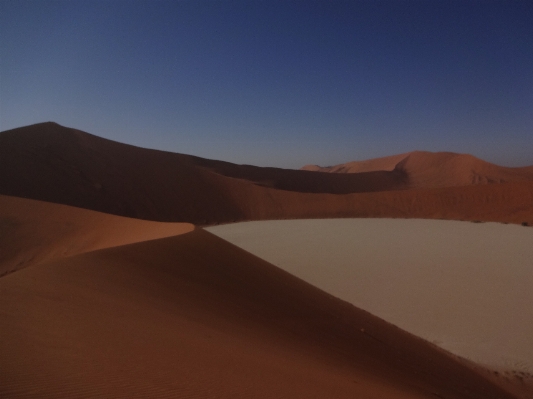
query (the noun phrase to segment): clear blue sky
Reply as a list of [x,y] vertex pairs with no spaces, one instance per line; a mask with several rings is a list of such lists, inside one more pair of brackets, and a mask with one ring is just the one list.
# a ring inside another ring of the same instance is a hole
[[0,0],[0,131],[49,120],[118,141],[238,163],[296,168],[308,163],[328,165],[415,150],[468,152],[495,163],[512,166],[533,165],[533,1],[435,1],[258,1],[168,1]]

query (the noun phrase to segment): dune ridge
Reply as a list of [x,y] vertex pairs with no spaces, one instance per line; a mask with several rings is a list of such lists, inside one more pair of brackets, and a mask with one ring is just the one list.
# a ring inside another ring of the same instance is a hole
[[366,172],[389,171],[403,172],[407,176],[409,188],[430,187],[442,187],[463,186],[477,184],[504,183],[526,181],[533,181],[533,167],[520,167],[514,168],[498,166],[487,162],[468,154],[460,154],[448,152],[440,152],[415,151],[392,156],[362,161],[356,161],[329,167],[322,167],[315,165],[305,165],[302,170],[316,171],[330,173],[354,174]]
[[376,158],[360,161],[356,161],[330,166],[322,167],[318,165],[306,165],[301,168],[301,170],[330,173],[357,173],[381,171],[393,171],[398,163],[408,157],[412,153],[404,153],[385,157]]
[[[186,222],[203,225],[249,220],[297,218],[364,217],[404,217],[461,219],[533,224],[533,182],[528,180],[530,169],[501,172],[501,167],[496,167],[501,178],[488,178],[481,169],[492,171],[494,167],[471,157],[445,154],[436,158],[426,153],[410,153],[391,170],[368,171],[364,173],[324,173],[255,167],[208,160],[192,156],[139,148],[107,140],[73,129],[63,127],[53,123],[43,123],[0,133],[0,194],[36,199],[79,207],[122,216],[169,222]],[[455,185],[451,187],[437,187],[449,181],[457,182],[457,176],[479,182],[502,182],[490,184]],[[441,161],[447,165],[442,176],[435,175],[441,168]],[[387,159],[388,168],[400,158]]]
[[[55,257],[0,278],[2,337],[0,341],[0,395],[7,397],[155,397],[254,397],[316,397],[349,398],[356,396],[383,398],[511,398],[515,396],[490,381],[481,372],[424,341],[323,292],[200,228],[180,235],[95,250],[68,257]],[[42,203],[40,209],[45,216],[46,208],[57,209],[55,204]],[[71,208],[71,217],[79,211],[81,220],[87,211]],[[18,236],[21,241],[32,239]]]
[[0,241],[2,245],[0,253],[0,276],[16,271],[22,268],[59,258],[71,256],[99,249],[182,234],[194,230],[194,225],[186,223],[168,223],[141,221],[63,205],[0,195]]

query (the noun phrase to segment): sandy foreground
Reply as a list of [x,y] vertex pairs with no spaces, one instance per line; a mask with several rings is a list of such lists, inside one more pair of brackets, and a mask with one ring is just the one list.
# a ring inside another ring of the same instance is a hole
[[306,220],[250,222],[212,227],[207,230],[337,297],[380,317],[453,353],[498,370],[514,374],[533,375],[533,228],[495,223],[479,223],[448,221],[377,219],[331,219],[327,220]]
[[164,224],[133,220],[65,206],[4,196],[0,207],[2,264],[7,272],[0,279],[0,397],[11,398],[388,398],[504,399],[529,396],[521,387],[489,374],[370,314],[334,297],[204,230],[185,224]]

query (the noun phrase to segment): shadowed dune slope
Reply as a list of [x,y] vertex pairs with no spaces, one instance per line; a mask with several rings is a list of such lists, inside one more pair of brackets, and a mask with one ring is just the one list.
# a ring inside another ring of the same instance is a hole
[[266,167],[259,167],[248,165],[238,165],[227,162],[217,161],[194,157],[190,160],[196,165],[220,175],[252,182],[259,186],[304,193],[322,193],[341,194],[395,190],[408,188],[406,174],[401,170],[379,170],[353,174],[306,173],[307,171]]
[[495,165],[484,161],[470,155],[445,152],[434,153],[421,151],[412,152],[393,156],[363,161],[357,161],[325,168],[314,165],[305,166],[301,169],[333,173],[341,173],[346,174],[366,172],[387,171],[403,172],[408,179],[410,187],[441,187],[462,186],[474,184],[483,184],[528,181],[533,181],[533,167],[512,168]]
[[[133,213],[137,216],[161,213],[167,202],[179,201],[182,208],[190,198],[199,206],[183,209],[194,214],[197,208],[206,208],[206,199],[214,196],[213,183],[237,179],[244,185],[266,186],[289,191],[340,193],[379,191],[406,187],[402,171],[384,172],[375,172],[359,175],[339,175],[335,176],[274,168],[264,168],[203,159],[193,156],[140,148],[107,140],[81,131],[64,127],[50,122],[5,131],[0,134],[0,186],[3,194],[29,197],[58,202],[74,199],[64,190],[67,185],[75,185],[76,190],[84,194],[85,200],[75,199],[81,207],[94,203],[103,208],[113,207],[112,213],[121,214]],[[122,197],[133,198],[141,205],[133,208],[123,201]],[[236,211],[220,197],[218,208]],[[164,188],[165,195],[159,195]]]
[[70,256],[99,249],[182,234],[194,230],[194,225],[186,223],[162,223],[131,219],[63,205],[0,195],[0,276],[48,260]]
[[239,210],[220,194],[214,182],[218,176],[193,166],[182,156],[160,151],[143,149],[107,140],[73,129],[66,128],[53,123],[45,123],[0,133],[0,194],[24,197],[64,204],[125,216],[153,220],[194,222],[220,214],[236,217],[240,214]]
[[53,123],[43,123],[0,133],[0,194],[30,198],[74,206],[127,217],[170,222],[186,222],[202,225],[248,220],[300,218],[365,217],[397,217],[442,218],[495,221],[518,223],[533,223],[533,182],[528,181],[446,188],[405,188],[414,181],[425,181],[424,185],[430,185],[424,171],[415,179],[410,171],[419,167],[411,167],[415,153],[410,155],[390,170],[351,174],[298,171],[237,165],[166,152],[139,148],[107,140],[73,129],[65,128]]
[[182,235],[99,250],[43,263],[6,275],[0,279],[0,316],[2,336],[0,343],[0,397],[79,398],[111,397],[192,398],[354,398],[509,398],[513,397],[461,362],[431,345],[315,288],[201,229]]

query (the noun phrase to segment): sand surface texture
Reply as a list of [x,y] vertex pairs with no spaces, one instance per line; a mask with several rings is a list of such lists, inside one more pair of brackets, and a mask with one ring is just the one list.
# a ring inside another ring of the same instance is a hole
[[533,228],[511,225],[446,221],[373,219],[337,219],[333,220],[309,220],[252,222],[214,227],[207,230],[324,290],[458,355],[512,374],[533,377],[533,244]]
[[[65,257],[62,252],[51,254],[43,261],[3,276],[0,280],[0,396],[8,398],[24,397],[45,398],[319,398],[514,398],[478,371],[428,343],[405,332],[314,287],[204,230],[178,227],[180,235],[122,245],[118,236],[135,230],[141,234],[147,222],[130,220],[127,229],[115,229],[113,234],[116,246]],[[21,200],[21,208],[33,209],[32,221],[38,230],[49,225],[58,205]],[[27,224],[24,234],[15,234],[17,247],[35,248],[35,242]],[[85,220],[88,231],[91,222],[85,215],[87,211],[67,208],[81,231]],[[19,229],[15,223],[1,225],[4,237]],[[78,235],[63,236],[63,247],[68,247],[68,236],[77,242]],[[4,204],[13,203],[20,199],[3,198]],[[122,217],[106,224],[124,223]]]

